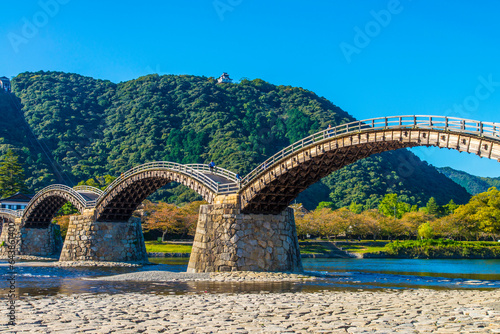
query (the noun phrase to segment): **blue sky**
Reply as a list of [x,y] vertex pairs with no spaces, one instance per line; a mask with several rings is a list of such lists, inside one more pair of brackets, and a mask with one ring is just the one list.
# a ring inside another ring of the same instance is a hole
[[[274,84],[294,85],[309,89],[326,98],[359,119],[382,116],[412,114],[448,115],[486,121],[500,122],[500,19],[500,2],[491,0],[478,2],[468,1],[439,2],[427,0],[341,1],[320,0],[314,1],[210,0],[176,1],[120,1],[42,0],[3,3],[0,15],[0,49],[2,53],[0,75],[13,76],[25,71],[54,70],[76,73],[117,82],[133,79],[149,73],[218,76],[225,70],[234,78],[261,78]],[[447,150],[419,148],[412,150],[423,159],[436,166],[448,166],[482,176],[500,176],[499,162]],[[486,81],[491,83],[488,97],[477,97],[477,87]]]

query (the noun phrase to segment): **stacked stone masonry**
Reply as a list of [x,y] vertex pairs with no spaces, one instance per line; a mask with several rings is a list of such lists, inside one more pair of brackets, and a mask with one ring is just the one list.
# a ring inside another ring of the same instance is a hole
[[[188,267],[188,272],[246,271],[290,271],[299,272],[303,270],[301,260],[293,213],[293,209],[288,208],[278,215],[262,214],[242,214],[240,210],[239,199],[225,198],[226,204],[201,205],[195,238]],[[226,203],[235,200],[235,204]]]
[[[20,255],[21,253],[20,231],[21,227],[21,219],[7,218],[1,218],[0,221],[2,224],[2,231],[0,235],[0,244],[2,245],[0,248],[0,255],[5,256],[9,254],[9,250],[14,252],[15,255]],[[15,239],[12,239],[11,235],[15,235]],[[9,236],[9,232],[12,234]],[[14,240],[14,242],[11,241]]]
[[58,255],[61,250],[60,245],[62,245],[62,241],[59,226],[54,224],[49,224],[47,228],[29,228],[25,227],[21,229],[21,251],[22,255],[45,256]]
[[67,233],[60,259],[60,261],[100,261],[133,262],[148,263],[140,219],[133,217],[126,222],[103,222],[95,221],[93,211],[76,216],[71,216]]
[[[4,220],[0,241],[3,245],[0,249],[0,255],[7,255],[11,240],[15,240],[15,247],[13,249],[16,255],[49,256],[56,255],[60,253],[62,245],[62,241],[59,226],[54,224],[50,224],[45,228],[31,228],[25,226],[20,218],[16,218],[15,220]],[[9,227],[13,236],[15,236],[14,239],[9,238]]]

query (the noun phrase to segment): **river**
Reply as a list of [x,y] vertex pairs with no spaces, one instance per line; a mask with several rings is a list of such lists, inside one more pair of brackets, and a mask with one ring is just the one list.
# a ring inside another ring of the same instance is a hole
[[[182,272],[187,269],[188,258],[153,258],[149,260],[158,264],[139,268],[107,268],[97,267],[63,268],[47,266],[17,266],[16,292],[21,295],[46,295],[84,293],[117,293],[132,292],[166,294],[178,294],[202,292],[221,293],[259,292],[263,291],[280,292],[334,290],[357,290],[404,289],[422,288],[435,289],[500,289],[500,260],[388,259],[303,259],[304,271],[329,275],[326,279],[304,283],[287,282],[269,283],[229,283],[207,282],[117,282],[85,280],[85,278],[111,275],[146,270],[162,270]],[[7,266],[4,259],[0,264],[0,294],[5,294],[7,285]]]

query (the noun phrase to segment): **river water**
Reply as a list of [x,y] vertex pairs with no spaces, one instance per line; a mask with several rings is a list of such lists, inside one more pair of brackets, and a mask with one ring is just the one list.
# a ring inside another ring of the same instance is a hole
[[[17,266],[16,288],[19,295],[46,295],[82,293],[115,293],[134,292],[164,294],[177,294],[205,292],[220,293],[259,292],[265,291],[274,292],[314,291],[325,290],[352,290],[407,289],[419,288],[440,289],[500,289],[500,260],[389,259],[303,259],[303,265],[306,272],[320,273],[328,276],[318,281],[302,283],[288,282],[254,283],[186,282],[126,282],[85,280],[85,278],[112,275],[144,270],[161,270],[182,272],[187,269],[188,258],[153,258],[149,260],[157,264],[138,268],[94,268],[90,267],[74,268],[62,268],[46,266]],[[0,294],[5,294],[7,290],[7,262],[0,260]]]

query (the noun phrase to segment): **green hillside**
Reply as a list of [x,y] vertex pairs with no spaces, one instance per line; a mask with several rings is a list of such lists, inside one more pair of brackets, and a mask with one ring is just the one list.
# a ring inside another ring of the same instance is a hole
[[495,187],[500,188],[500,177],[495,178],[474,176],[474,175],[448,167],[444,167],[442,168],[436,168],[441,172],[452,180],[466,189],[471,195],[475,195],[480,193],[485,192],[491,187]]
[[[276,86],[259,79],[242,81],[238,84],[217,84],[214,78],[180,75],[151,75],[118,84],[73,74],[58,72],[25,72],[13,79],[13,91],[23,110],[17,111],[8,94],[0,94],[0,117],[10,117],[6,125],[0,127],[0,150],[3,154],[9,147],[21,153],[27,172],[29,188],[34,192],[56,180],[70,184],[107,174],[116,176],[134,166],[148,161],[165,160],[186,163],[207,163],[212,159],[220,166],[245,174],[272,154],[291,143],[319,130],[354,120],[350,115],[324,98],[300,87]],[[412,204],[425,203],[433,195],[441,205],[452,199],[458,203],[466,203],[471,197],[465,190],[405,149],[371,157],[334,173],[304,192],[297,200],[312,209],[321,201],[335,201],[338,206],[348,205],[352,200],[372,208],[385,193],[396,192]],[[162,197],[171,202],[182,202],[197,199],[197,195],[183,187],[173,185],[158,192],[154,198]],[[42,144],[30,139],[28,126]]]

